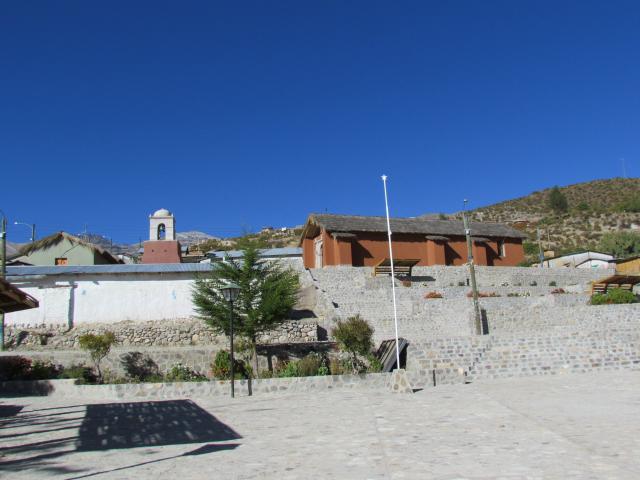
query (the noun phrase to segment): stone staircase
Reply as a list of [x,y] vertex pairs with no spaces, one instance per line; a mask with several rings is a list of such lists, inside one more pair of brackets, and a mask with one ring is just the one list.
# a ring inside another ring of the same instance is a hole
[[541,335],[492,337],[491,346],[480,361],[470,366],[467,377],[467,381],[501,378],[586,372],[595,370],[640,369],[640,335],[637,329],[611,329],[613,330],[565,333],[549,332]]

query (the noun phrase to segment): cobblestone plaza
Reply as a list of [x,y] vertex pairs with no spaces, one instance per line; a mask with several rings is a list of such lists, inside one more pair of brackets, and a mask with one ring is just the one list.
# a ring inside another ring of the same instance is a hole
[[620,371],[495,380],[467,385],[447,385],[410,394],[393,394],[383,390],[337,391],[252,397],[130,402],[120,403],[34,397],[3,398],[0,403],[1,422],[0,477],[15,479],[59,478],[136,479],[182,478],[275,479],[320,478],[363,479],[640,479],[640,371]]

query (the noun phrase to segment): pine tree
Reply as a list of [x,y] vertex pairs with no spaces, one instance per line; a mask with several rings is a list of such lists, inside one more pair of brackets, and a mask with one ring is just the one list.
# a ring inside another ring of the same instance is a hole
[[296,302],[299,285],[298,275],[290,269],[285,269],[277,262],[259,260],[259,250],[253,245],[249,245],[243,251],[243,258],[238,261],[231,259],[216,264],[209,275],[196,280],[192,297],[195,309],[201,318],[217,333],[230,334],[229,306],[219,289],[231,281],[241,287],[238,297],[234,304],[234,333],[246,339],[251,345],[253,361],[254,375],[258,374],[257,341],[260,334],[270,331],[285,321]]

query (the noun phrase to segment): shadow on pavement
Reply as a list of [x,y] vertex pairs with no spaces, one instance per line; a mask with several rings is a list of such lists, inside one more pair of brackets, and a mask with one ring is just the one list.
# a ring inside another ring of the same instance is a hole
[[[92,404],[86,405],[84,417],[78,417],[78,405],[70,406],[69,418],[63,418],[64,408],[59,408],[60,412],[53,412],[47,422],[42,421],[49,415],[33,414],[29,411],[19,414],[23,407],[14,405],[0,405],[1,430],[3,439],[12,439],[16,443],[3,445],[0,449],[0,471],[22,471],[30,469],[61,473],[78,473],[84,470],[73,470],[57,464],[61,457],[77,452],[98,451],[104,450],[228,441],[242,438],[238,433],[190,400]],[[171,458],[190,455],[199,455],[236,448],[239,444],[206,444],[192,451]],[[56,432],[64,430],[74,430],[71,436],[55,438]],[[37,425],[37,430],[24,430]],[[160,459],[145,463],[152,463],[164,460]],[[122,469],[135,467],[131,465]]]

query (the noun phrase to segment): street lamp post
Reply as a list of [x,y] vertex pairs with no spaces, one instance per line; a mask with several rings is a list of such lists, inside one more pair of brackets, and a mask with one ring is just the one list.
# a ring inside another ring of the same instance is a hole
[[30,241],[35,243],[36,237],[36,224],[31,224],[22,222],[14,221],[14,225],[23,225],[27,226],[31,228],[31,237]]
[[235,373],[234,365],[235,361],[234,356],[234,327],[233,302],[237,299],[240,289],[237,285],[230,283],[220,289],[225,299],[229,304],[230,326],[230,364],[231,386],[231,397],[234,398],[235,394],[234,390],[235,388]]
[[[6,216],[2,210],[0,210],[2,217],[0,228],[0,253],[1,257],[0,270],[0,275],[2,279],[6,279],[6,233],[7,221]],[[5,329],[5,317],[3,312],[0,312],[0,351],[4,351]]]

